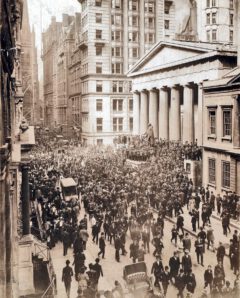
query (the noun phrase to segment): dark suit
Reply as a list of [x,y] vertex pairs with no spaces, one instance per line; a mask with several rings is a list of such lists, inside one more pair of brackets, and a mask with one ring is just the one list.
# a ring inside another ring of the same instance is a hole
[[184,255],[182,258],[182,267],[185,273],[189,272],[190,269],[192,269],[192,263],[191,258],[188,254],[188,256]]
[[99,246],[100,250],[98,254],[98,257],[101,253],[103,258],[104,258],[105,254],[105,246],[106,246],[104,238],[101,237],[99,240]]
[[167,292],[167,291],[169,283],[170,278],[171,280],[170,272],[168,272],[164,271],[161,276],[163,290],[164,292],[165,297]]
[[211,289],[212,289],[213,275],[213,274],[212,270],[207,270],[209,269],[205,270],[204,275],[205,287],[204,285],[205,289],[209,284],[210,288]]
[[163,271],[163,265],[161,261],[157,262],[158,261],[154,262],[151,270],[151,273],[154,274],[155,278],[155,281],[154,286],[159,287],[159,283],[161,280],[161,275]]
[[179,257],[174,257],[174,256],[170,258],[169,261],[170,273],[171,277],[175,277],[174,278],[178,275],[178,273],[180,266],[180,261]]
[[103,276],[103,273],[101,265],[100,265],[97,263],[96,262],[93,266],[93,270],[97,271],[96,272],[96,275],[97,283],[100,277],[100,275]]
[[64,282],[66,291],[68,297],[70,297],[71,281],[72,281],[73,271],[71,267],[69,266],[67,266],[63,268],[62,275],[62,281]]

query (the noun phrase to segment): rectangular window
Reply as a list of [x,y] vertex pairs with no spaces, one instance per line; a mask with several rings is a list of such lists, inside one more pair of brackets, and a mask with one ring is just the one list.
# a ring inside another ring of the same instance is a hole
[[119,132],[123,131],[123,118],[115,118],[114,116],[113,121],[113,131],[115,132]]
[[123,92],[123,83],[124,82],[120,81],[118,83],[118,92],[121,93]]
[[102,6],[102,0],[95,0],[95,6],[100,7]]
[[231,12],[230,14],[230,25],[233,26],[234,22],[234,16]]
[[102,81],[97,81],[96,84],[96,92],[102,92]]
[[115,31],[115,41],[121,41],[121,31]]
[[207,13],[206,18],[208,26],[209,25],[211,21],[211,17],[210,13]]
[[233,9],[234,7],[234,0],[230,0],[229,5],[230,9]]
[[133,11],[137,11],[138,9],[138,0],[130,0],[128,1],[129,3],[129,10]]
[[97,118],[96,121],[97,132],[102,132],[103,130],[103,118]]
[[102,23],[102,14],[100,13],[96,13],[96,23]]
[[216,183],[216,160],[211,158],[209,158],[208,161],[208,167],[209,183],[214,184]]
[[148,39],[149,43],[154,43],[154,34],[153,33],[149,33],[148,38],[149,36],[149,41]]
[[102,47],[101,46],[97,46],[96,49],[96,56],[102,56]]
[[96,102],[96,111],[102,111],[102,99],[97,99]]
[[230,30],[229,33],[229,41],[232,42],[233,42],[233,38],[234,34],[233,36],[233,30]]
[[138,48],[132,48],[132,56],[133,58],[137,58],[138,56]]
[[169,20],[165,20],[164,23],[165,29],[167,29],[168,30],[170,26],[170,24]]
[[216,41],[217,39],[217,30],[212,30],[212,41]]
[[209,8],[210,6],[210,0],[206,0],[206,7]]
[[99,73],[97,74],[102,73],[102,63],[101,62],[97,62],[96,65],[96,73]]
[[216,7],[216,0],[212,0],[212,7]]
[[230,136],[231,138],[232,132],[232,119],[231,110],[224,110],[223,113],[223,137],[228,137]]
[[133,117],[130,117],[129,120],[129,131],[132,132],[133,130]]
[[122,72],[122,63],[112,63],[112,73],[121,74]]
[[216,18],[217,14],[216,13],[212,13],[212,24],[216,24],[217,22]]
[[207,37],[207,41],[210,42],[211,40],[211,35],[209,29],[206,33]]
[[121,7],[121,0],[112,0],[112,8],[120,9]]
[[122,112],[123,110],[123,100],[121,99],[113,99],[113,112]]
[[112,92],[114,93],[118,92],[117,91],[118,82],[117,81],[113,81],[112,86]]
[[133,99],[129,99],[129,112],[132,112],[133,110]]
[[230,188],[230,162],[227,162],[223,161],[222,164],[222,187],[226,188]]
[[128,38],[130,42],[138,42],[138,32],[129,32],[128,34]]
[[102,39],[102,30],[96,30],[96,39]]
[[209,110],[209,131],[210,135],[216,135],[216,112],[215,110],[211,110],[210,112]]

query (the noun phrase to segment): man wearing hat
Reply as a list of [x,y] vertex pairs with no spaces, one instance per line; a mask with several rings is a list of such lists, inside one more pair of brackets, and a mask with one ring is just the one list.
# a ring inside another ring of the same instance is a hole
[[62,274],[62,282],[64,282],[67,295],[67,297],[70,297],[71,281],[72,281],[73,271],[71,267],[69,266],[70,262],[69,260],[66,261],[66,265],[63,269]]
[[162,262],[159,255],[158,254],[154,257],[156,257],[156,261],[153,263],[151,271],[151,274],[154,274],[155,279],[154,286],[156,287],[160,287],[160,283],[163,270],[164,270]]
[[190,269],[192,269],[192,263],[191,256],[189,254],[189,249],[188,251],[186,248],[185,253],[182,258],[182,267],[184,271],[185,275],[188,271],[189,272]]

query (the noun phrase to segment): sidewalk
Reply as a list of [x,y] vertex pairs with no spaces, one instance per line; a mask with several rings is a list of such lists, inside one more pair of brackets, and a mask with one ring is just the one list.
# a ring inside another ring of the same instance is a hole
[[[215,248],[217,248],[219,244],[219,241],[223,243],[226,249],[228,254],[229,243],[235,229],[237,229],[240,233],[240,226],[234,223],[230,225],[231,231],[227,236],[223,235],[223,231],[221,222],[221,218],[218,216],[216,212],[214,212],[210,219],[211,221],[211,227],[213,228],[214,232],[215,241],[214,242]],[[183,213],[184,221],[184,230],[194,237],[196,237],[200,230],[197,227],[197,232],[193,232],[192,230],[191,217],[188,210],[186,206],[183,207],[184,215]],[[176,224],[177,219],[176,217],[170,218],[171,217],[166,217],[167,220],[175,224]],[[199,226],[201,227],[202,224],[201,215],[200,213],[200,221]],[[207,227],[205,227],[204,230],[207,231]],[[200,206],[200,211],[201,209],[201,204]]]

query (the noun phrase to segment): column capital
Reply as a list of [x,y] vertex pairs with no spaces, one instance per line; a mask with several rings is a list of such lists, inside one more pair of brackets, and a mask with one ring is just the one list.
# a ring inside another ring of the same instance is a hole
[[135,94],[139,95],[141,93],[137,90],[135,90],[134,89],[133,94]]
[[141,93],[148,93],[149,90],[145,89],[143,89],[142,88]]
[[179,90],[182,86],[179,84],[175,84],[170,87],[171,89],[175,89]]
[[191,88],[195,87],[193,86],[197,84],[193,82],[187,82],[186,85],[185,83],[183,87]]
[[165,91],[169,91],[170,89],[170,87],[168,86],[163,86],[159,88],[160,90]]
[[158,92],[158,88],[156,87],[154,87],[150,89],[149,92]]

